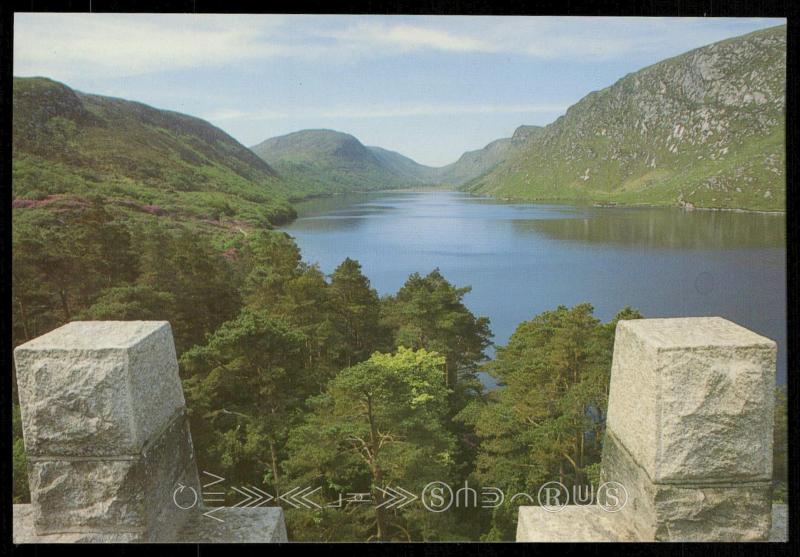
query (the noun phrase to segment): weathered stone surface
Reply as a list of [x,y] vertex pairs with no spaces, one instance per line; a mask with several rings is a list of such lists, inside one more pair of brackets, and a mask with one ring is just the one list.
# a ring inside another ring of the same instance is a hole
[[754,481],[770,479],[772,467],[772,439],[776,346],[774,342],[719,317],[623,320],[617,326],[611,377],[607,426],[654,483],[737,480]]
[[634,537],[627,532],[615,513],[607,513],[596,505],[568,505],[562,510],[556,513],[546,511],[543,507],[529,506],[519,507],[516,542],[612,542],[635,541]]
[[178,541],[196,543],[253,543],[286,542],[287,538],[283,509],[278,507],[240,508],[228,507],[214,512],[214,516],[220,518],[223,522],[211,519],[201,514],[197,514],[190,520],[179,534]]
[[202,509],[190,503],[183,509],[173,498],[173,494],[188,487],[199,495],[201,491],[170,327],[167,322],[74,322],[17,348],[15,353],[28,464],[31,504],[14,506],[14,543],[237,542],[287,541],[283,512],[280,508],[215,509],[215,517],[224,519],[223,523],[202,515]]
[[13,544],[70,543],[132,543],[144,541],[142,534],[127,532],[113,533],[79,532],[52,534],[37,534],[34,525],[34,506],[30,504],[15,504],[13,508]]
[[752,541],[767,540],[770,529],[771,482],[735,482],[711,484],[658,484],[652,482],[643,468],[636,463],[612,433],[607,432],[604,441],[601,473],[603,481],[614,481],[623,485],[628,495],[628,503],[617,513],[619,521],[632,531],[638,539],[662,541]]
[[172,541],[193,512],[179,509],[172,500],[172,493],[179,483],[200,490],[186,415],[181,411],[155,439],[146,445],[139,456],[122,458],[92,458],[30,459],[29,464],[29,478],[33,508],[33,521],[38,534],[87,532],[106,533],[129,533],[139,535],[146,541]]
[[[596,506],[578,506],[570,505],[558,513],[549,513],[541,507],[529,506],[519,507],[519,518],[516,537],[516,542],[611,542],[642,541],[625,534],[625,524],[615,515],[608,515]],[[772,527],[768,541],[773,542],[786,542],[788,538],[788,507],[784,504],[775,504],[772,508]]]
[[31,456],[113,456],[138,454],[146,442],[163,427],[176,412],[185,405],[170,326],[168,322],[138,321],[124,322],[103,321],[99,322],[73,322],[15,348],[15,361],[21,408],[23,431],[27,454]]
[[788,505],[784,504],[774,504],[772,507],[772,527],[770,532],[769,541],[774,542],[783,542],[788,541]]
[[[185,526],[172,541],[179,543],[258,543],[287,542],[287,537],[283,510],[278,507],[263,507],[259,508],[226,508],[216,511],[213,515],[223,519],[221,523],[197,513],[193,514]],[[89,532],[83,533],[37,534],[33,525],[33,504],[13,505],[13,543],[18,544],[43,543],[139,543],[149,541],[144,534],[126,533],[103,533]]]

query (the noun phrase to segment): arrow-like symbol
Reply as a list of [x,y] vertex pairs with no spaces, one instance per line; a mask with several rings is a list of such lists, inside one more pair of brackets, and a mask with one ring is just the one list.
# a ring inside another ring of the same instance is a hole
[[214,512],[218,511],[224,507],[215,507],[217,508],[210,509],[202,514],[205,516],[213,519],[220,522],[224,522],[224,520],[218,517],[214,516],[213,515]]
[[209,483],[203,484],[202,488],[207,488],[212,486],[225,480],[226,479],[217,475],[204,470],[202,473],[217,479],[214,481]]
[[240,506],[243,508],[251,508],[258,507],[270,501],[275,497],[252,485],[248,487],[242,486],[239,488],[234,487],[233,489],[245,496],[245,498],[234,506]]
[[384,489],[376,486],[378,490],[382,492],[383,495],[390,497],[375,507],[377,508],[385,507],[386,509],[394,507],[401,508],[419,498],[418,496],[408,491],[401,487],[393,488],[388,486]]
[[246,498],[242,500],[233,505],[233,507],[247,507],[249,503],[255,500],[254,496],[236,487],[232,487],[233,490],[239,493]]
[[287,503],[296,508],[315,508],[320,509],[322,506],[307,498],[322,488],[318,487],[312,490],[309,486],[304,488],[296,487],[278,497],[278,499]]

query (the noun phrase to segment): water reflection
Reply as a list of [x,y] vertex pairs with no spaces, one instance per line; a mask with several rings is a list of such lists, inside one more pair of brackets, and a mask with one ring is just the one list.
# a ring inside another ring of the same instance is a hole
[[781,247],[785,245],[785,219],[782,215],[705,211],[687,212],[675,209],[597,209],[584,218],[534,219],[519,219],[512,221],[516,231],[540,233],[554,239],[591,243],[600,243],[654,248],[691,249],[716,249]]

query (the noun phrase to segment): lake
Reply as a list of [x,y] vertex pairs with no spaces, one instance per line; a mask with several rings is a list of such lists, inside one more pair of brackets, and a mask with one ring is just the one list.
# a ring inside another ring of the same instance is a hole
[[[305,259],[329,273],[347,257],[358,260],[379,295],[397,292],[411,272],[426,274],[437,267],[452,284],[473,287],[464,300],[473,313],[490,317],[495,344],[504,344],[519,323],[555,306],[591,302],[597,317],[606,322],[627,304],[639,310],[645,317],[722,316],[778,342],[778,383],[786,383],[786,295],[785,216],[768,214],[650,208],[608,208],[512,203],[450,191],[401,192],[338,195],[297,204],[299,219],[283,229],[296,239]],[[492,379],[483,375],[482,381],[491,389]]]

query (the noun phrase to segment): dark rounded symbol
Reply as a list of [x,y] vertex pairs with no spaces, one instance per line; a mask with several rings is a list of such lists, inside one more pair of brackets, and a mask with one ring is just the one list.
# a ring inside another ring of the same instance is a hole
[[701,294],[708,294],[712,292],[714,288],[715,284],[714,278],[712,274],[708,272],[701,272],[696,276],[694,285],[697,292]]

